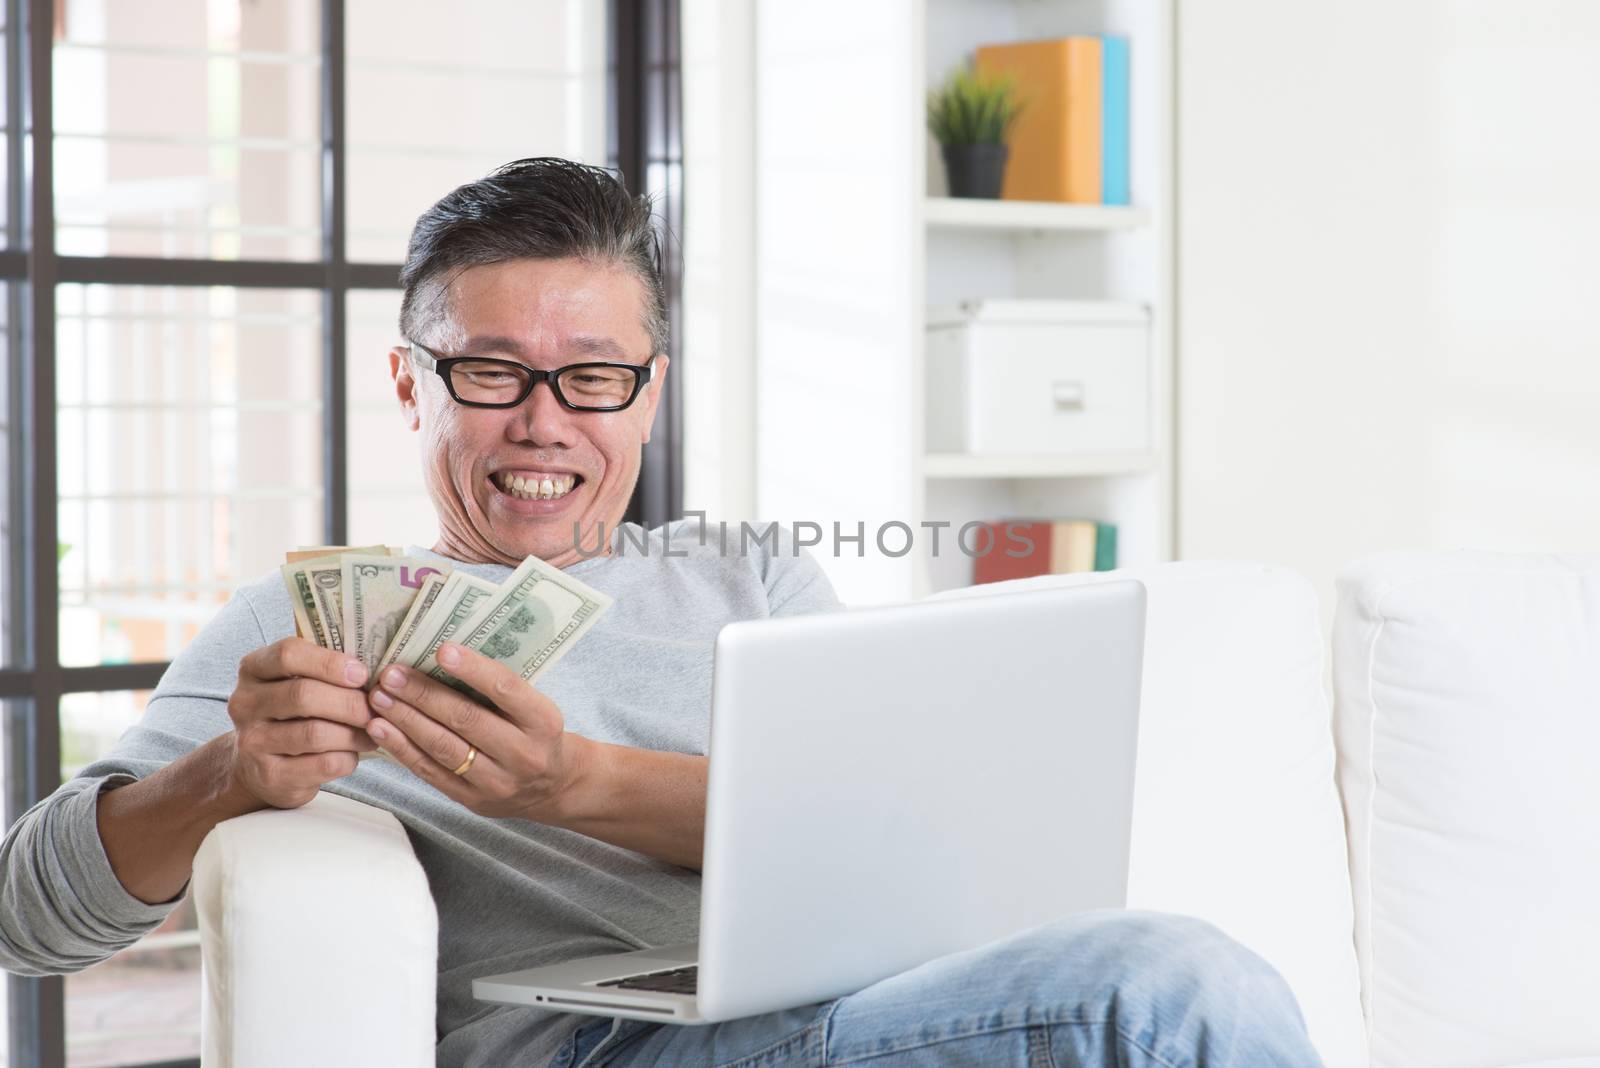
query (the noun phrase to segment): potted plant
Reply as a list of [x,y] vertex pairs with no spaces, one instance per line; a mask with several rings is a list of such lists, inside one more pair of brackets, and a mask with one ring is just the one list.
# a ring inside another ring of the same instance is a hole
[[999,198],[1009,149],[1004,141],[1023,106],[1011,76],[986,76],[964,68],[955,72],[940,89],[928,93],[927,118],[929,129],[941,146],[952,197]]

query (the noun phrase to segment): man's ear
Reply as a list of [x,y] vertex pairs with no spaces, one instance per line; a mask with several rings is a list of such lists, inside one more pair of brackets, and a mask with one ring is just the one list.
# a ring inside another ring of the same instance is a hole
[[649,442],[654,421],[655,421],[661,393],[664,386],[666,370],[670,360],[664,353],[655,358],[655,370],[652,375],[652,381],[647,387],[642,401],[647,407],[641,444]]
[[403,417],[410,430],[417,431],[420,426],[417,392],[418,383],[414,376],[407,347],[397,346],[390,350],[389,355],[391,374]]

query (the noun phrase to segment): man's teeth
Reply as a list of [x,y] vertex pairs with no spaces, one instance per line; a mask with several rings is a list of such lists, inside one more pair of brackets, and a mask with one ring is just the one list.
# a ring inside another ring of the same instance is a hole
[[549,499],[561,497],[571,491],[577,480],[575,475],[537,478],[503,474],[496,476],[497,485],[507,494],[520,499]]

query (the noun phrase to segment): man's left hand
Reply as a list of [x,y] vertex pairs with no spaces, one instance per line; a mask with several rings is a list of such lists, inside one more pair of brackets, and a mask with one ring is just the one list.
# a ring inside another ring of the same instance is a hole
[[426,782],[478,814],[487,817],[517,817],[550,822],[562,796],[576,778],[585,740],[564,731],[564,718],[556,704],[505,665],[454,643],[445,643],[434,653],[439,664],[493,704],[492,709],[413,668],[395,665],[384,669],[368,698],[376,717],[366,727],[371,737],[397,761]]

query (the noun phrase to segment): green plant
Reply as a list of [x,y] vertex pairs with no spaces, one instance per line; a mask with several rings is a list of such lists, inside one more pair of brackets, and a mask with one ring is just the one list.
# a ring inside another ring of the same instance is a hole
[[1013,78],[1008,75],[989,76],[964,69],[954,72],[941,88],[928,94],[927,114],[928,128],[941,145],[1002,144],[1024,105],[1018,94]]

